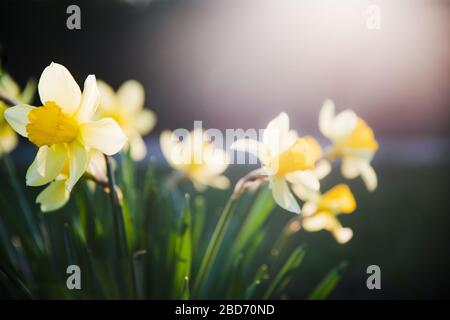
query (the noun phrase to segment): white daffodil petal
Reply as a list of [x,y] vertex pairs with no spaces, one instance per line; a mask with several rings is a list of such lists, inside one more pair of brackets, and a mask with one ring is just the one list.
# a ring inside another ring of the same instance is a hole
[[320,183],[318,179],[312,171],[308,170],[309,171],[298,171],[286,174],[286,179],[293,184],[299,184],[303,185],[307,188],[314,191],[318,191],[320,188]]
[[261,163],[266,163],[269,159],[269,153],[266,146],[262,143],[256,140],[250,139],[242,139],[235,141],[230,147],[230,149],[236,150],[238,151],[251,153],[257,157]]
[[326,100],[323,104],[323,105],[319,114],[319,128],[322,134],[326,137],[331,138],[332,132],[333,122],[335,115],[335,109],[333,101],[329,100]]
[[27,137],[26,127],[29,122],[28,116],[29,112],[35,108],[35,107],[23,104],[24,105],[19,105],[12,107],[6,109],[4,113],[4,117],[11,127],[19,134],[24,137]]
[[319,192],[306,187],[305,185],[301,184],[294,184],[293,186],[292,184],[292,189],[295,195],[301,199],[301,200],[306,201],[316,202],[319,200],[320,194]]
[[61,172],[64,166],[68,156],[67,149],[63,144],[58,144],[51,147],[45,146],[41,147],[38,151],[34,160],[28,169],[26,175],[26,184],[29,186],[40,186],[48,183],[56,178]]
[[334,119],[331,133],[333,139],[339,139],[344,137],[351,133],[354,129],[357,123],[357,116],[353,111],[349,110],[345,110],[337,115]]
[[366,186],[369,191],[373,191],[376,189],[377,185],[377,176],[372,166],[367,162],[366,162],[362,165],[361,170],[361,176]]
[[293,136],[289,132],[289,118],[286,113],[282,112],[275,119],[271,120],[266,128],[263,133],[263,143],[267,146],[271,153],[270,156],[273,157],[278,155],[290,147],[295,141],[291,141]]
[[69,177],[67,181],[66,187],[70,192],[74,186],[84,173],[88,166],[88,153],[84,147],[77,142],[75,142],[70,145],[69,154]]
[[272,194],[276,203],[281,207],[288,211],[298,214],[300,213],[300,208],[296,200],[289,189],[289,187],[285,179],[274,177],[271,182]]
[[81,99],[81,92],[79,87],[70,73],[64,66],[52,62],[49,66],[45,68],[39,80],[38,89],[42,104],[48,101],[52,101],[62,108],[65,113],[72,114],[78,109]]
[[95,75],[89,75],[86,79],[84,85],[84,89],[80,105],[77,111],[77,118],[80,123],[83,123],[87,121],[92,117],[95,112],[97,108],[100,96],[99,90],[98,90]]
[[331,171],[332,169],[332,167],[329,161],[325,160],[320,160],[316,165],[314,169],[312,170],[315,176],[320,180],[321,180],[327,176]]
[[335,238],[338,243],[343,244],[349,241],[353,237],[353,233],[352,229],[348,228],[342,228],[342,227],[332,231]]
[[142,109],[144,105],[145,93],[143,86],[138,82],[134,80],[128,80],[121,85],[117,92],[117,96],[120,104],[126,113],[136,113],[137,111]]
[[346,157],[342,159],[341,170],[342,176],[343,176],[347,179],[352,179],[358,177],[360,174],[363,166],[365,162],[363,159]]
[[136,118],[134,124],[134,128],[142,135],[148,134],[154,127],[156,123],[156,116],[154,112],[148,109],[145,109],[140,112],[139,113]]
[[96,150],[91,149],[88,154],[89,160],[88,166],[86,170],[89,173],[93,176],[96,177],[97,180],[102,181],[107,181],[107,170],[106,163],[104,155],[100,152]]
[[118,124],[111,118],[105,118],[98,121],[94,121],[88,122],[80,126],[80,130],[83,142],[88,147],[98,150],[107,155],[112,155],[120,151],[124,146],[127,141],[127,138]]
[[222,150],[222,149],[214,147],[215,146],[211,145],[207,149],[206,147],[203,153],[203,160],[204,170],[206,174],[210,176],[214,176],[223,173],[227,168],[230,162],[230,160],[227,153]]
[[137,133],[134,133],[128,136],[130,136],[129,144],[130,142],[131,154],[132,158],[137,161],[144,159],[147,153],[147,148],[145,143],[141,136]]
[[181,144],[175,134],[169,131],[163,131],[160,136],[160,148],[164,157],[169,164],[175,168],[179,168],[184,162],[182,148]]
[[318,207],[315,201],[308,201],[306,202],[305,202],[302,208],[302,216],[304,217],[308,217],[313,215],[317,211]]
[[319,231],[325,229],[329,224],[332,217],[326,214],[322,214],[318,213],[318,214],[312,216],[308,216],[304,217],[302,224],[303,228],[307,231],[310,232],[314,232]]
[[70,197],[70,192],[66,188],[65,184],[66,180],[58,180],[53,182],[40,193],[36,199],[36,203],[39,203],[42,212],[47,212],[56,210],[64,206],[68,201]]
[[111,112],[117,107],[118,103],[117,103],[114,90],[108,84],[101,80],[97,80],[97,87],[100,94],[100,101],[99,108],[104,112]]

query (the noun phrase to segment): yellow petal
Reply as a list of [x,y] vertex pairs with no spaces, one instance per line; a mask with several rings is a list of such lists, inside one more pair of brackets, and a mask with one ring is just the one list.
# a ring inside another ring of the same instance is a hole
[[70,145],[69,150],[69,177],[66,184],[66,187],[70,192],[74,186],[84,173],[87,169],[88,163],[88,154],[86,150],[82,145],[77,142],[75,142]]
[[4,117],[11,127],[19,134],[24,137],[27,137],[26,127],[29,123],[28,113],[31,111],[36,108],[35,107],[23,104],[8,108],[4,113]]
[[40,193],[35,201],[40,204],[41,211],[46,212],[53,211],[61,208],[66,204],[70,197],[70,193],[67,189],[65,184],[66,180],[58,180],[53,182]]
[[96,111],[99,102],[100,94],[97,87],[96,79],[94,75],[89,75],[86,79],[84,85],[84,89],[80,105],[77,111],[77,118],[80,123],[86,122],[93,116]]
[[276,203],[281,207],[288,211],[298,214],[300,213],[300,208],[297,202],[289,189],[289,187],[285,179],[277,177],[273,177],[271,182],[272,194]]
[[339,213],[349,213],[353,212],[356,208],[356,201],[348,185],[344,184],[340,184],[335,186],[320,197],[319,203],[319,207],[325,210],[330,211],[336,214]]
[[144,105],[145,93],[143,86],[138,82],[134,80],[128,80],[121,85],[117,92],[117,95],[121,108],[123,108],[125,112],[130,113],[135,113],[143,108]]
[[45,68],[39,80],[38,89],[41,100],[44,105],[47,101],[52,101],[62,108],[65,113],[72,115],[79,107],[81,99],[81,92],[79,87],[70,73],[64,66],[52,62],[49,66]]
[[82,140],[86,146],[98,150],[107,155],[112,155],[120,151],[124,146],[127,141],[127,138],[118,124],[112,118],[105,118],[97,121],[88,122],[80,126],[80,131]]
[[38,151],[36,156],[33,162],[28,169],[26,175],[26,184],[30,186],[40,186],[48,183],[56,178],[61,172],[64,166],[68,156],[67,149],[64,144],[58,144],[50,147],[46,146],[41,147]]
[[104,155],[100,152],[96,150],[91,149],[88,154],[89,160],[88,166],[86,170],[86,171],[100,181],[107,181],[107,172],[106,163]]

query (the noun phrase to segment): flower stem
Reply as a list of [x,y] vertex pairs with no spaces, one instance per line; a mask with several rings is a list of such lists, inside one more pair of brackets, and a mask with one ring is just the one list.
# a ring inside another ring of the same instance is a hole
[[231,218],[237,203],[239,197],[232,197],[228,201],[222,213],[218,223],[215,229],[206,251],[205,255],[203,257],[198,274],[195,280],[193,290],[193,295],[197,298],[201,295],[209,276],[213,262],[217,255],[220,245],[222,242],[226,229]]
[[108,182],[109,188],[109,192],[113,213],[113,223],[114,231],[116,239],[117,247],[117,252],[119,257],[128,257],[128,247],[126,233],[124,225],[124,220],[123,216],[122,207],[119,200],[115,186],[115,178],[113,173],[111,161],[110,157],[105,155],[105,159],[107,167]]
[[226,231],[228,225],[235,210],[238,201],[246,188],[251,187],[251,183],[263,180],[267,177],[261,174],[259,170],[255,170],[242,178],[237,182],[235,188],[226,205],[217,224],[202,260],[193,287],[193,296],[197,298],[201,297],[207,283],[213,263],[216,257]]

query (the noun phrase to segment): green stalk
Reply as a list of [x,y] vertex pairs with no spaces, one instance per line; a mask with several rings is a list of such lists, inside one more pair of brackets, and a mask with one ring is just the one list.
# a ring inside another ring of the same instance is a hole
[[113,225],[116,241],[117,249],[117,253],[119,258],[126,257],[128,256],[128,250],[127,239],[125,230],[123,214],[122,209],[116,190],[115,178],[113,173],[111,161],[110,157],[105,155],[105,158],[107,166],[108,184],[110,191],[109,195],[113,212]]
[[203,291],[211,271],[211,268],[216,257],[224,236],[227,227],[235,209],[240,195],[240,193],[239,192],[237,196],[233,194],[228,201],[222,213],[218,223],[214,231],[210,242],[204,255],[196,278],[194,284],[193,291],[193,295],[197,298],[201,295]]
[[44,250],[42,238],[38,228],[36,222],[28,205],[28,203],[19,184],[14,166],[7,152],[3,152],[2,159],[5,166],[6,171],[9,176],[14,192],[17,196],[20,208],[20,212],[26,224],[27,228],[31,234],[34,241],[39,251],[43,252]]

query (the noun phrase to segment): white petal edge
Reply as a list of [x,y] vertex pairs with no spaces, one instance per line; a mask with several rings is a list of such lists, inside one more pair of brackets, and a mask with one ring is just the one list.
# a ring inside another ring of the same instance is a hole
[[272,194],[276,203],[285,210],[298,214],[300,213],[300,207],[289,188],[289,187],[285,179],[276,177],[271,180]]
[[258,158],[260,162],[264,164],[265,163],[269,160],[269,153],[266,146],[262,143],[256,140],[250,139],[241,139],[236,141],[231,144],[230,149],[239,151],[243,152],[247,152],[252,154]]
[[335,114],[335,108],[334,103],[333,101],[328,99],[329,100],[325,100],[320,111],[319,116],[319,128],[321,132],[325,137],[330,138],[331,138],[332,132],[332,128],[334,120]]
[[32,111],[35,107],[28,105],[23,104],[12,107],[8,108],[4,111],[4,116],[9,125],[19,134],[24,137],[27,137],[26,127],[29,122],[28,113]]
[[98,121],[92,121],[81,125],[80,130],[83,143],[88,147],[93,148],[107,155],[114,155],[122,149],[127,141],[127,137],[116,121],[111,118],[105,118]]
[[374,191],[377,187],[377,176],[374,169],[373,168],[368,162],[366,162],[362,165],[361,170],[361,176],[365,184],[367,189],[370,191]]
[[66,188],[65,184],[66,180],[58,180],[53,182],[40,193],[36,199],[36,203],[40,203],[40,208],[42,212],[46,212],[53,211],[59,209],[65,205],[68,201],[70,197],[70,192]]
[[80,123],[84,123],[88,121],[92,117],[96,111],[99,103],[100,95],[97,85],[96,79],[95,75],[89,75],[86,79],[84,84],[84,88],[81,100],[81,102],[76,114],[77,118]]
[[41,101],[44,105],[48,101],[52,101],[62,108],[64,112],[71,115],[75,113],[80,104],[81,98],[81,92],[78,85],[67,68],[57,63],[52,62],[50,65],[45,68],[41,75],[38,86],[38,89]]
[[318,179],[313,172],[308,170],[309,171],[298,171],[286,174],[286,179],[290,182],[295,185],[300,184],[313,191],[318,191],[320,188],[320,183]]
[[144,107],[145,93],[144,87],[136,80],[128,80],[121,85],[117,92],[117,96],[120,105],[124,112],[131,114],[136,112],[140,110]]
[[87,169],[88,165],[88,153],[86,149],[81,145],[77,142],[75,142],[70,145],[69,152],[69,177],[67,180],[66,187],[68,191],[71,191],[75,185]]
[[67,149],[63,144],[58,144],[51,147],[46,146],[40,147],[38,151],[34,160],[28,169],[26,175],[26,184],[29,186],[41,186],[50,182],[56,178],[61,172],[64,166],[68,156]]
[[354,129],[357,123],[357,115],[353,111],[349,110],[344,110],[335,117],[333,122],[331,135],[334,140],[342,139],[351,133]]

